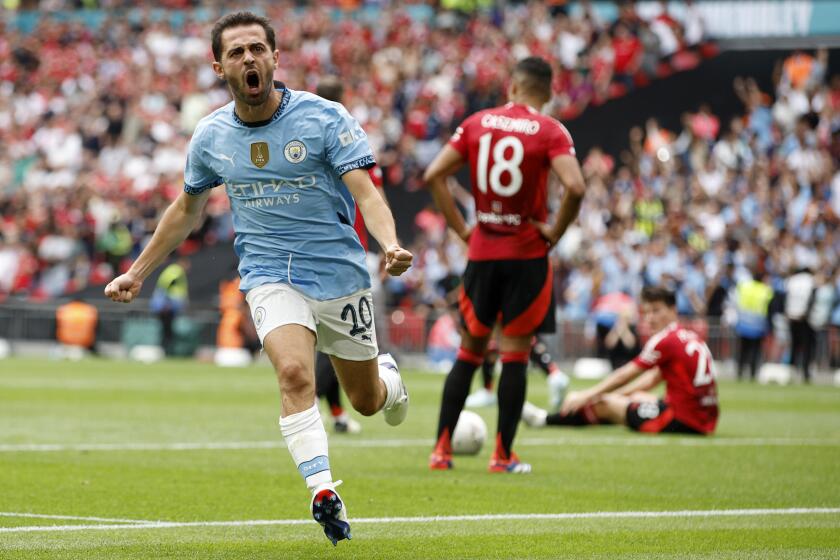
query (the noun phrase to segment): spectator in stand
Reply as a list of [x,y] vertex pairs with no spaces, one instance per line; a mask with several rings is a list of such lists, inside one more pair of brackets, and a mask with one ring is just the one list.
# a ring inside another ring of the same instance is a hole
[[110,266],[114,273],[120,273],[123,269],[123,260],[128,257],[132,249],[132,236],[127,226],[117,217],[115,217],[104,234],[98,240],[98,249],[104,253],[105,260]]
[[685,32],[684,36],[685,42],[688,47],[694,47],[700,44],[705,40],[706,30],[705,22],[701,12],[696,4],[693,0],[685,0]]
[[613,67],[615,79],[626,91],[632,91],[635,87],[635,76],[642,62],[642,56],[644,51],[642,43],[637,36],[633,34],[626,24],[620,22],[614,27],[612,43],[615,58]]
[[754,134],[761,153],[766,153],[774,144],[773,121],[770,97],[765,93],[761,92],[753,78],[744,79],[738,76],[734,81],[733,86],[736,94],[744,105],[747,111],[745,116],[748,132]]
[[713,142],[717,136],[720,128],[720,123],[718,117],[713,114],[708,104],[704,103],[700,107],[697,113],[689,116],[689,125],[694,136],[707,142]]
[[658,37],[659,49],[660,54],[666,59],[676,53],[682,47],[680,39],[684,34],[681,24],[668,13],[668,0],[660,0],[660,13],[651,21],[650,26],[651,30]]
[[803,90],[810,85],[812,74],[815,68],[815,59],[812,55],[801,50],[796,50],[785,60],[782,67],[783,73],[782,84],[790,87],[795,90]]

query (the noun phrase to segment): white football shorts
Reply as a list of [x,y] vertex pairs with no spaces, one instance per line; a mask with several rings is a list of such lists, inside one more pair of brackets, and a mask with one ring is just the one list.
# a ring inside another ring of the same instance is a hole
[[364,290],[349,296],[332,300],[320,301],[309,298],[285,283],[273,283],[262,285],[250,290],[246,297],[261,344],[268,333],[279,327],[290,324],[299,324],[316,333],[316,349],[327,354],[349,360],[362,361],[377,357],[378,351],[374,321],[373,297],[370,290]]

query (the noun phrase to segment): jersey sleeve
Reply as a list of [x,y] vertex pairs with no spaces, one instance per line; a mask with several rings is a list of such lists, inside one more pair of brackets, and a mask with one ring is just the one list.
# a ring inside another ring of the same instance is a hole
[[327,159],[339,177],[355,169],[369,169],[375,165],[375,161],[365,133],[358,121],[341,105],[337,103],[331,103],[324,106],[324,116],[326,120],[325,135],[324,141]]
[[654,336],[647,342],[641,352],[633,361],[635,364],[644,369],[649,369],[658,366],[664,362],[666,358],[667,349],[666,338]]
[[205,148],[208,134],[206,127],[198,126],[195,131],[190,141],[186,161],[184,175],[184,190],[189,194],[196,195],[221,184],[223,181],[206,162],[208,152]]
[[549,128],[550,133],[548,139],[548,148],[547,153],[550,160],[558,156],[567,155],[575,156],[576,154],[573,139],[565,126],[554,120],[554,126]]
[[466,160],[468,157],[469,146],[468,145],[466,132],[470,126],[471,122],[474,120],[472,116],[462,122],[451,137],[448,143],[455,150]]

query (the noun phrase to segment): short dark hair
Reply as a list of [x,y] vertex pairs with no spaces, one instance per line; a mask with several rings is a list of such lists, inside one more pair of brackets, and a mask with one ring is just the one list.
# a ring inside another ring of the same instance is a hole
[[318,84],[316,88],[316,94],[321,97],[331,101],[341,103],[343,98],[344,90],[343,83],[337,76],[329,75],[323,78]]
[[276,48],[275,33],[268,19],[250,12],[245,11],[241,11],[225,15],[214,24],[211,34],[211,44],[215,62],[219,61],[221,57],[222,41],[221,37],[224,30],[229,28],[252,25],[256,24],[261,26],[264,30],[269,47],[273,52]]
[[538,95],[550,99],[551,97],[553,72],[551,66],[544,58],[534,56],[521,59],[515,66],[512,74],[518,77],[522,86],[531,94]]
[[648,286],[643,289],[641,296],[641,300],[646,303],[651,303],[660,302],[671,308],[676,307],[676,297],[674,292],[667,288],[655,286]]

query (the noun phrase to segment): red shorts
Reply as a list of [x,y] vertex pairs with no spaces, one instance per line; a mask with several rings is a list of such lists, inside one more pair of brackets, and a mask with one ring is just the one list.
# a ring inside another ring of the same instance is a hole
[[490,335],[495,324],[500,322],[502,334],[508,336],[525,336],[537,333],[554,333],[555,327],[552,269],[546,256],[536,259],[518,260],[468,261],[459,297],[462,324],[473,337],[485,337]]
[[706,435],[701,432],[681,422],[674,417],[674,411],[664,401],[660,400],[656,402],[632,402],[627,406],[627,426],[636,431],[648,433],[676,433]]

